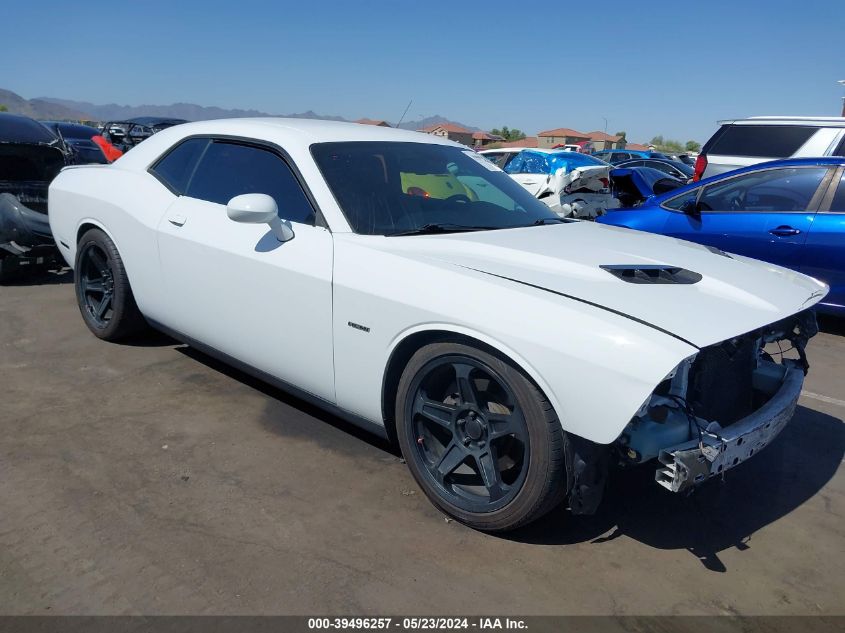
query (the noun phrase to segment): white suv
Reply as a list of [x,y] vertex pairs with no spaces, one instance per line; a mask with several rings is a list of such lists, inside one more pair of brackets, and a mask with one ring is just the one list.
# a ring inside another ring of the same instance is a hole
[[760,116],[746,119],[720,121],[720,127],[702,149],[695,163],[694,180],[712,176],[746,166],[770,160],[797,157],[845,156],[845,117],[810,117]]

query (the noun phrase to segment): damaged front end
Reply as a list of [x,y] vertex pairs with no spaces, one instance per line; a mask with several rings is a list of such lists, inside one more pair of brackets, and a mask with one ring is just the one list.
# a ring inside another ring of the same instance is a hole
[[619,207],[619,202],[610,194],[609,183],[610,167],[580,167],[562,175],[559,185],[560,216],[584,219],[593,219],[603,214],[606,210]]
[[[766,327],[702,349],[694,356],[685,360],[666,377],[637,412],[616,443],[622,462],[629,464],[642,463],[657,458],[659,465],[654,478],[660,485],[674,492],[687,490],[734,467],[753,456],[773,440],[793,415],[808,367],[804,350],[808,340],[818,332],[814,311],[807,310]],[[798,358],[785,358],[782,351],[784,343],[791,345],[786,351],[794,350]]]
[[610,186],[613,197],[619,202],[618,206],[624,208],[630,208],[638,206],[653,195],[658,195],[683,186],[683,182],[661,171],[648,167],[626,167],[612,169],[609,174]]
[[66,164],[68,158],[63,149],[60,140],[42,125],[28,118],[12,115],[3,115],[0,119],[0,273],[4,276],[11,271],[46,263],[55,259],[55,246],[47,217],[47,194],[50,183]]

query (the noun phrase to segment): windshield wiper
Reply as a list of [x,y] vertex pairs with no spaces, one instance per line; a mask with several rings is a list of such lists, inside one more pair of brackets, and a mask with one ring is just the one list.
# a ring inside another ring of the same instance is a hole
[[542,218],[538,219],[533,222],[533,226],[537,226],[546,225],[552,223],[566,223],[564,219],[557,217],[553,218]]
[[386,236],[396,236],[419,235],[445,233],[468,232],[474,231],[493,230],[500,227],[471,225],[464,225],[448,223],[429,223],[412,229],[387,233]]

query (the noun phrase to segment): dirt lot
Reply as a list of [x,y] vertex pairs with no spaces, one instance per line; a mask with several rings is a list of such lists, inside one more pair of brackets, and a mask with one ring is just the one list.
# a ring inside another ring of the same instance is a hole
[[0,289],[0,614],[226,613],[475,614],[821,614],[845,613],[845,478],[840,468],[845,447],[845,323],[831,320],[810,347],[811,372],[796,416],[773,446],[689,499],[668,494],[653,483],[651,468],[617,477],[598,517],[572,517],[562,510],[507,538],[484,535],[447,520],[428,503],[393,450],[378,439],[161,336],[140,347],[106,344],[89,335],[78,315],[68,274],[46,276],[42,283]]

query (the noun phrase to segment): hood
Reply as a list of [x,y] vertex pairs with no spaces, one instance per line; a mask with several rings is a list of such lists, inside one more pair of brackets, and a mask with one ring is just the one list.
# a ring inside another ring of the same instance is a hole
[[637,167],[635,168],[617,168],[610,171],[609,175],[613,195],[620,200],[620,204],[624,207],[633,207],[653,196],[663,194],[681,187],[684,183],[659,170],[646,167]]
[[404,257],[445,262],[504,280],[549,292],[550,300],[577,301],[590,304],[661,330],[700,348],[765,326],[816,304],[827,292],[827,286],[807,276],[789,270],[678,239],[589,222],[574,222],[565,224],[455,234],[383,238],[383,248]]

